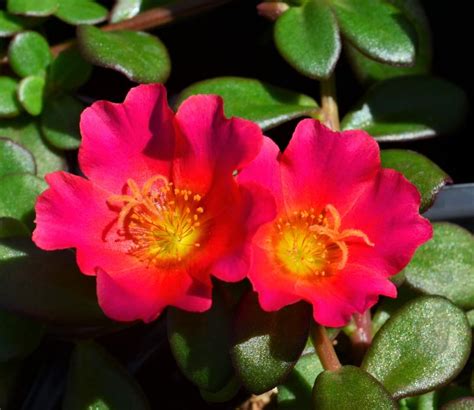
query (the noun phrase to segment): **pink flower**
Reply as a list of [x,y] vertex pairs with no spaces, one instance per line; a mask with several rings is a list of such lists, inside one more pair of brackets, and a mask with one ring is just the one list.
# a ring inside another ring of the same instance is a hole
[[249,265],[250,239],[259,225],[274,217],[274,201],[270,196],[249,184],[238,185],[232,174],[255,158],[261,148],[263,137],[257,125],[241,119],[224,117],[221,98],[213,96],[194,96],[185,101],[175,115],[168,106],[164,87],[160,85],[141,85],[131,90],[123,104],[99,101],[83,112],[80,123],[83,139],[79,154],[80,167],[88,179],[62,172],[50,173],[46,179],[50,188],[39,197],[36,207],[36,228],[32,238],[38,246],[47,250],[76,248],[78,265],[85,275],[97,275],[98,300],[104,312],[113,319],[124,321],[139,319],[149,322],[156,318],[166,306],[171,305],[190,311],[206,311],[211,305],[211,273],[222,280],[237,281],[245,277]]
[[262,150],[256,159],[239,174],[238,180],[242,183],[254,182],[270,189],[277,201],[277,215],[274,220],[260,227],[254,238],[253,259],[248,276],[258,294],[262,309],[273,311],[302,300],[312,303],[314,319],[322,325],[336,327],[346,324],[354,312],[363,312],[375,304],[379,295],[395,297],[397,292],[388,277],[397,273],[409,262],[415,250],[433,236],[430,223],[419,215],[420,196],[416,188],[397,171],[381,168],[378,144],[363,131],[333,132],[313,119],[300,122],[286,150],[282,154],[270,139],[266,138]]

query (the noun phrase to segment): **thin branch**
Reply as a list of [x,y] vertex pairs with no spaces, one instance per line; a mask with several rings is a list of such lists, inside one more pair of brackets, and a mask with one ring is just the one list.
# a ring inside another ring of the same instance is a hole
[[321,362],[325,370],[333,371],[338,370],[341,366],[341,364],[334,349],[332,341],[328,337],[325,327],[318,324],[314,324],[311,328],[311,335],[316,351]]
[[321,91],[321,103],[324,120],[325,125],[335,131],[340,131],[340,125],[338,108],[336,94],[336,90],[334,74],[328,79],[321,81],[320,87]]
[[351,338],[353,354],[357,364],[361,362],[364,356],[366,351],[372,342],[372,326],[371,313],[369,308],[364,314],[356,313],[352,316],[356,327],[354,331],[349,338]]

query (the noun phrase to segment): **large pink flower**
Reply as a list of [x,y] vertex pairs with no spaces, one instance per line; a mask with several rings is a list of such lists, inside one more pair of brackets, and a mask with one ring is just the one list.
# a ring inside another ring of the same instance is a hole
[[190,311],[204,311],[211,306],[211,273],[222,280],[235,281],[243,279],[247,273],[250,251],[249,241],[260,224],[274,217],[274,200],[250,184],[237,185],[233,174],[256,157],[262,145],[263,137],[257,125],[241,119],[224,117],[221,98],[213,96],[196,96],[184,101],[176,115],[168,108],[164,86],[158,85],[141,85],[131,90],[123,104],[99,101],[83,112],[80,123],[83,139],[79,154],[80,167],[88,179],[62,172],[50,173],[46,179],[50,188],[39,197],[36,207],[36,229],[32,237],[38,246],[47,250],[76,248],[78,265],[85,275],[97,275],[99,303],[107,315],[117,320],[129,321],[137,319],[152,321],[168,304]]
[[239,174],[238,181],[257,183],[271,190],[277,202],[277,215],[274,220],[260,227],[254,238],[253,260],[248,277],[257,291],[262,308],[271,311],[304,299],[313,305],[314,319],[322,325],[338,327],[346,324],[354,312],[363,312],[376,303],[379,295],[396,297],[396,288],[387,277],[397,273],[408,263],[417,247],[431,238],[432,230],[429,222],[419,215],[420,196],[415,187],[398,172],[381,168],[378,144],[363,131],[333,132],[313,119],[300,122],[286,150],[281,154],[277,146],[267,138],[258,157]]

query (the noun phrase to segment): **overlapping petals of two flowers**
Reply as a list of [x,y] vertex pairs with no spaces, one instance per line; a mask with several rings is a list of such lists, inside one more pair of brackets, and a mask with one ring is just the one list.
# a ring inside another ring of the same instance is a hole
[[420,196],[415,187],[398,172],[381,167],[378,144],[364,131],[333,132],[316,120],[306,119],[299,123],[284,153],[250,121],[224,117],[222,100],[216,96],[193,96],[186,100],[175,114],[168,106],[165,87],[156,84],[138,86],[130,91],[123,103],[97,102],[83,112],[80,125],[83,138],[79,153],[79,163],[86,178],[59,171],[46,176],[49,187],[38,199],[36,207],[36,228],[32,238],[38,246],[47,250],[75,248],[79,267],[84,274],[97,276],[98,303],[108,316],[118,321],[153,320],[169,305],[201,313],[212,305],[212,275],[224,281],[250,280],[264,310],[273,311],[302,300],[312,303],[315,322],[334,327],[345,325],[354,312],[362,312],[374,305],[380,295],[396,297],[396,288],[388,278],[403,269],[419,246],[431,238],[432,232],[429,222],[419,215]]

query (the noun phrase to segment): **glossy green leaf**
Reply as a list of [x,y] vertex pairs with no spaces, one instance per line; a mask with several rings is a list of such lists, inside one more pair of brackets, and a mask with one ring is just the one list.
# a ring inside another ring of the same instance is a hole
[[60,90],[75,90],[85,83],[89,78],[92,71],[92,66],[82,58],[82,57],[76,47],[72,47],[60,53],[51,64],[48,74],[48,92],[54,92]]
[[108,10],[104,7],[93,0],[58,0],[59,4],[58,10],[56,11],[55,16],[67,23],[74,25],[78,25],[85,24],[83,25],[95,24],[103,21],[107,18]]
[[397,65],[410,65],[414,63],[416,34],[414,28],[397,7],[387,1],[381,0],[331,0],[332,7],[344,36],[356,47],[365,54],[376,60]]
[[91,326],[98,325],[108,325],[112,323],[104,315],[98,305],[96,295],[95,278],[83,275],[77,267],[74,253],[69,251],[47,252],[41,251],[28,239],[5,239],[0,241],[0,307],[45,322],[61,325]]
[[59,97],[53,98],[46,101],[43,114],[41,120],[41,130],[46,140],[54,147],[65,150],[76,149],[79,147],[81,138],[79,128],[79,123],[80,115],[84,107],[79,101],[68,95],[64,95]]
[[37,17],[50,15],[54,13],[58,7],[58,0],[7,0],[7,10],[11,13]]
[[375,336],[373,342],[366,355],[362,364],[362,368],[377,378],[396,399],[407,396],[424,393],[446,384],[451,380],[461,371],[468,359],[471,347],[471,330],[464,312],[447,300],[438,296],[422,296],[407,303],[390,318]]
[[420,208],[420,211],[426,211],[433,203],[436,196],[442,187],[452,182],[451,178],[440,168],[434,163],[424,156],[415,152],[407,150],[390,149],[381,151],[382,166],[385,168],[391,168],[400,172],[411,182],[416,186],[421,195],[422,200]]
[[308,0],[300,7],[291,7],[276,21],[274,35],[277,48],[286,61],[302,74],[314,79],[324,79],[329,77],[333,71],[339,57],[341,46],[337,24],[334,16],[331,10],[325,3],[318,0]]
[[387,410],[397,410],[396,404],[390,395],[378,381],[369,374],[358,368],[353,366],[344,366],[336,371],[324,371],[318,376],[314,385],[313,394],[313,408],[320,410],[332,410],[336,409],[341,410],[368,409]]
[[190,313],[172,307],[168,313],[168,337],[171,349],[178,365],[187,378],[200,388],[208,392],[216,392],[224,388],[234,376],[234,372],[229,354],[230,338],[232,323],[231,311],[224,301],[219,287],[215,287],[213,294],[213,305],[209,311],[202,313]]
[[421,293],[444,296],[460,307],[470,309],[474,309],[474,236],[468,231],[456,225],[448,223],[433,223],[434,235],[433,239],[420,247],[410,263],[405,269],[406,283]]
[[33,221],[33,212],[37,196],[47,187],[46,183],[41,179],[33,175],[27,174],[14,174],[0,177],[0,217],[9,217],[18,219],[30,227]]
[[46,39],[38,33],[33,31],[27,31],[16,35],[9,46],[8,53],[8,57],[10,65],[14,72],[21,77],[24,77],[44,74],[48,65],[49,65],[52,60],[52,56]]
[[474,328],[474,309],[473,309],[466,312],[467,319],[468,317],[468,321],[470,324],[471,328]]
[[11,174],[26,173],[36,174],[36,166],[34,158],[30,152],[22,146],[15,142],[9,139],[0,137],[0,177]]
[[137,382],[131,376],[121,364],[100,346],[92,342],[82,342],[77,344],[71,359],[66,390],[62,409],[67,410],[84,410],[88,409],[101,410],[148,410],[149,406],[145,396]]
[[464,397],[466,398],[462,398],[455,400],[451,401],[445,404],[441,409],[442,410],[470,410],[474,409],[474,397]]
[[142,83],[165,82],[169,75],[171,65],[167,49],[157,37],[143,32],[126,31],[104,32],[94,26],[80,26],[77,31],[80,48],[83,55],[88,61],[96,65],[113,69],[123,74],[133,81]]
[[0,38],[5,37],[9,37],[23,30],[31,24],[30,19],[23,17],[10,14],[3,10],[0,10]]
[[419,396],[410,397],[404,398],[399,401],[399,406],[400,410],[438,410],[438,392],[432,391],[434,392],[429,392]]
[[23,146],[33,154],[37,168],[36,172],[39,177],[44,177],[45,174],[65,168],[65,162],[63,157],[46,143],[41,135],[39,127],[30,117],[21,116],[14,119],[4,120],[0,121],[0,135],[9,138]]
[[0,217],[0,239],[6,238],[27,237],[31,237],[31,231],[24,223],[17,219],[9,217]]
[[295,304],[274,312],[265,312],[260,307],[255,293],[249,292],[241,301],[236,316],[233,340],[231,351],[232,360],[238,376],[246,388],[253,393],[259,394],[267,391],[282,383],[293,368],[301,355],[308,338],[309,326],[311,319],[311,307],[304,303]]
[[310,114],[316,111],[317,107],[315,100],[308,96],[268,84],[259,80],[239,77],[220,77],[192,84],[179,95],[178,105],[190,96],[198,94],[215,94],[223,97],[225,114],[229,117],[233,116],[248,119],[259,124],[262,129],[266,130],[293,119]]
[[117,0],[110,14],[109,20],[112,24],[120,21],[126,20],[135,16],[139,13],[142,5],[142,0]]
[[278,409],[283,410],[291,410],[310,409],[312,405],[312,390],[317,376],[324,370],[316,353],[309,353],[301,356],[296,365],[282,385],[278,386]]
[[36,349],[40,342],[44,333],[44,326],[32,320],[1,310],[0,311],[0,362],[3,362],[28,356],[32,351]]
[[359,105],[345,117],[342,123],[343,129],[363,129],[380,141],[398,141],[419,139],[450,133],[460,125],[464,119],[467,112],[467,101],[465,93],[458,87],[448,82],[434,77],[424,76],[408,76],[390,79],[379,83],[370,89]]
[[20,113],[21,107],[16,95],[17,91],[18,81],[10,77],[0,76],[0,118],[5,118],[17,116]]
[[40,76],[30,76],[23,79],[20,83],[17,89],[18,99],[26,111],[30,114],[34,116],[39,115],[43,108],[43,98],[45,85],[45,81],[44,77]]
[[399,76],[408,75],[427,74],[430,70],[432,57],[432,46],[430,29],[428,21],[422,6],[418,0],[392,0],[391,2],[400,9],[416,30],[416,53],[415,64],[410,67],[397,67],[375,61],[367,57],[349,44],[345,44],[345,48],[350,61],[357,75],[362,81],[371,83],[377,81]]

